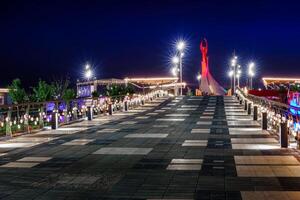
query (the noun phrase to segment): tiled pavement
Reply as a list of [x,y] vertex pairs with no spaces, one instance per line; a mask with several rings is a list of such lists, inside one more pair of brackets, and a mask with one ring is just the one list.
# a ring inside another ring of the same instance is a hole
[[232,97],[179,97],[174,99],[161,98],[127,113],[116,113],[112,116],[108,116],[67,126],[54,131],[44,131],[37,134],[18,137],[10,140],[0,142],[0,198],[5,199],[181,199],[200,199],[265,200],[269,199],[292,200],[300,199],[300,167],[298,151],[290,149],[280,149],[276,137],[265,131],[261,131],[259,123],[254,121]]

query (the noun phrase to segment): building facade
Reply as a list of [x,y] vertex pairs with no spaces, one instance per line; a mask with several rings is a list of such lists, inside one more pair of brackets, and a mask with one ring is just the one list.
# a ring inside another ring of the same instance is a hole
[[5,88],[0,88],[0,105],[5,105],[9,104],[9,98],[8,94],[9,90]]

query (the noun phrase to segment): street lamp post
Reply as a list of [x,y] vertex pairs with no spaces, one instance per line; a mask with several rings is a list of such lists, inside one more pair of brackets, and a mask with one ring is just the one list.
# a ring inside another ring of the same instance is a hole
[[179,58],[179,62],[180,76],[180,93],[181,97],[183,93],[182,90],[183,90],[182,85],[182,59],[184,55],[183,51],[185,47],[185,42],[183,41],[179,41],[177,44],[177,49],[179,53],[178,58]]
[[197,78],[199,86],[199,91],[200,89],[201,80],[201,76],[200,72],[197,76]]
[[237,72],[236,74],[237,62],[237,56],[234,56],[232,60],[231,59],[231,64],[232,70],[231,70],[233,74],[233,94],[235,93],[236,89],[236,78]]
[[87,80],[89,81],[90,79],[93,75],[93,73],[91,69],[89,64],[86,64],[85,69],[84,75]]
[[239,64],[238,67],[236,74],[237,72],[236,77],[237,75],[237,84],[239,88],[240,86],[240,79],[242,71],[241,72],[241,67]]
[[[233,77],[234,71],[231,69],[228,74],[228,75],[230,78],[230,87],[232,91],[233,89]],[[232,92],[231,91],[231,93],[232,93]]]
[[252,81],[254,74],[255,76],[254,70],[254,66],[256,65],[252,62],[248,65],[248,69],[249,81],[249,89],[252,89],[253,87]]
[[[179,59],[177,56],[174,56],[172,59],[172,61],[175,66],[172,68],[172,72],[173,76],[178,77],[178,73],[179,69],[178,67]],[[177,93],[177,83],[176,81],[174,88],[174,94],[176,97]]]

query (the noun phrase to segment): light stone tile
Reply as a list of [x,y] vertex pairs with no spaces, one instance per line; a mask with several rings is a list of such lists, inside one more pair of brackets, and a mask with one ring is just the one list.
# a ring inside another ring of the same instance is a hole
[[178,111],[194,111],[198,108],[177,108]]
[[151,133],[144,133],[140,134],[136,133],[137,134],[129,134],[124,137],[127,138],[165,138],[169,135],[167,134],[153,133],[149,134]]
[[151,127],[158,128],[168,128],[170,126],[168,125],[154,125]]
[[192,128],[191,133],[208,133],[206,134],[210,133],[210,129],[193,129]]
[[254,150],[263,150],[276,149],[280,149],[280,145],[278,144],[232,144],[232,149],[237,149]]
[[153,112],[161,113],[166,111],[167,110],[158,109],[160,110],[156,110]]
[[224,170],[224,166],[213,166],[213,169],[218,170]]
[[234,156],[235,164],[240,165],[258,165],[262,164],[269,165],[298,165],[300,164],[298,160],[293,156],[277,155],[279,156],[274,155],[270,155],[262,156],[257,155],[255,156]]
[[238,109],[240,108],[236,109],[230,108],[231,109],[227,108],[227,110],[225,107],[225,112],[245,112],[245,110],[243,109]]
[[231,143],[238,144],[257,144],[274,143],[278,143],[278,141],[274,138],[231,138]]
[[209,116],[213,117],[214,115],[214,113],[210,112],[203,112],[201,117],[208,116]]
[[226,117],[227,121],[250,121],[254,119],[250,116],[228,116]]
[[213,160],[214,163],[224,163],[224,160]]
[[228,126],[238,126],[236,127],[241,126],[260,126],[260,124],[256,121],[246,120],[248,121],[229,121],[227,122]]
[[112,115],[117,116],[131,116],[139,113],[135,113],[131,112],[132,113],[128,112],[118,112],[120,113],[115,113]]
[[148,107],[153,108],[160,105],[161,104],[152,103],[148,103],[150,104],[144,104],[143,107]]
[[21,162],[44,162],[49,160],[53,158],[51,157],[25,157],[16,161]]
[[200,116],[200,119],[213,119],[214,118],[212,114],[211,116]]
[[249,115],[245,112],[237,112],[233,111],[235,112],[225,112],[226,116],[247,116]]
[[182,118],[158,118],[160,119],[156,119],[156,121],[171,121],[178,122],[183,121],[186,119]]
[[55,137],[29,137],[25,135],[25,136],[22,137],[22,136],[10,139],[10,140],[7,141],[11,143],[14,142],[24,142],[27,143],[25,142],[33,143],[31,142],[38,143],[42,143],[51,141],[57,138],[58,137],[53,136]]
[[191,115],[189,114],[179,113],[176,113],[172,114],[167,114],[164,116],[169,117],[187,117]]
[[0,166],[2,168],[31,168],[39,164],[40,163],[32,162],[11,162]]
[[98,131],[96,132],[103,133],[113,133],[119,131],[120,129],[106,128]]
[[212,125],[212,121],[199,121],[195,124],[200,125]]
[[241,191],[242,200],[299,200],[300,198],[300,192],[298,191]]
[[158,113],[147,113],[146,115],[150,116],[154,116],[160,114]]
[[293,177],[300,177],[300,172],[299,168],[300,168],[299,166],[287,166],[287,167],[291,173],[292,173]]
[[135,119],[148,119],[150,117],[148,116],[137,116],[139,117],[135,117]]
[[215,110],[216,107],[214,106],[209,106],[205,108],[207,109],[211,109]]
[[26,143],[19,142],[13,143],[12,141],[12,143],[8,141],[9,142],[1,142],[0,145],[0,150],[1,148],[8,149],[21,148],[25,148],[32,147],[39,144],[41,143],[28,143],[30,142]]
[[133,125],[137,123],[137,121],[125,121],[118,124],[122,125]]
[[134,113],[141,113],[147,111],[147,109],[132,109],[125,112]]
[[177,104],[175,103],[171,103],[167,104],[167,106],[175,106]]
[[253,165],[249,166],[245,165],[238,165],[236,166],[237,174],[240,177],[300,177],[300,166],[265,166]]
[[167,170],[185,170],[190,171],[190,170],[194,171],[201,170],[201,164],[170,164],[169,166],[168,164]]
[[185,140],[182,145],[183,146],[188,146],[201,147],[205,147],[207,146],[207,142],[209,141],[205,140]]
[[108,155],[147,155],[151,150],[152,152],[152,148],[138,148],[120,147],[104,147],[94,152],[93,154]]
[[185,108],[198,108],[200,106],[196,105],[183,105],[180,107]]
[[263,130],[260,128],[229,128],[229,134],[232,135],[269,135],[268,131]]
[[203,163],[203,159],[172,159],[171,162],[171,164],[201,164]]
[[68,126],[70,127],[62,127],[55,130],[62,131],[77,131],[75,132],[86,130],[89,128],[84,128],[74,127]]
[[61,145],[85,145],[95,140],[93,139],[74,139],[74,140],[67,142]]

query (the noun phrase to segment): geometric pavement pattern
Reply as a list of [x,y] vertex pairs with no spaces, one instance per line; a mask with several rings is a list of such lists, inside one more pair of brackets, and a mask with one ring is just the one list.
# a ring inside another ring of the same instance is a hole
[[294,149],[281,149],[278,143],[277,136],[261,130],[259,121],[255,123],[234,97],[213,96],[209,97],[186,97],[166,98],[164,96],[126,113],[116,113],[111,116],[101,116],[91,121],[84,121],[53,130],[43,131],[35,134],[27,135],[0,142],[0,197],[4,199],[214,199],[250,200],[267,199],[280,199],[293,200],[300,199],[300,173],[299,152]]

